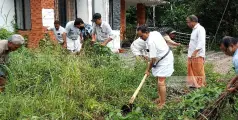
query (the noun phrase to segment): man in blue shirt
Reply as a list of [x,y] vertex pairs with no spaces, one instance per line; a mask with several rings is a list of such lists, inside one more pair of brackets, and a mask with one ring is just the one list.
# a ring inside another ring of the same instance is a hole
[[89,38],[91,38],[93,29],[93,27],[89,24],[84,23],[82,19],[81,18],[80,24],[80,28],[79,28],[81,33],[83,33],[79,36],[82,37],[83,40],[85,40]]
[[220,45],[220,49],[227,55],[229,56],[233,56],[233,59],[232,59],[236,74],[237,74],[227,85],[227,90],[230,92],[237,92],[238,90],[238,39],[236,38],[231,37],[227,36],[223,38]]

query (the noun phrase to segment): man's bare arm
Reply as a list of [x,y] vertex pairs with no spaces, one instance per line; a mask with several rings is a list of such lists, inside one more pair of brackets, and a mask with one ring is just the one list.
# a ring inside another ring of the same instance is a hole
[[63,46],[66,47],[66,43],[67,45],[66,40],[66,34],[65,31],[62,35],[63,39]]

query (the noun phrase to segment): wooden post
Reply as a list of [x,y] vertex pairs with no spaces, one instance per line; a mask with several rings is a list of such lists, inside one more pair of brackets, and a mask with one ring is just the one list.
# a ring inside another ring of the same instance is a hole
[[137,22],[140,26],[141,25],[145,24],[146,18],[145,5],[141,3],[138,3],[137,6]]
[[121,21],[120,25],[121,23],[120,32],[120,39],[123,40],[124,40],[125,36],[126,24],[126,8],[124,7],[126,7],[125,3],[126,5],[125,0],[121,0],[121,9],[120,7],[121,11],[120,9],[121,13],[120,15],[121,17]]

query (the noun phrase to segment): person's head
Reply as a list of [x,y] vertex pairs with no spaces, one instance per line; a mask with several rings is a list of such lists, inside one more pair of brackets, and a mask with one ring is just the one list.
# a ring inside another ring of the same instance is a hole
[[59,30],[60,27],[60,23],[57,19],[54,23],[55,29],[58,30]]
[[102,22],[101,15],[100,13],[95,13],[93,16],[92,22],[95,22],[96,25],[101,25]]
[[11,36],[8,38],[8,47],[9,51],[14,51],[21,47],[24,43],[24,39],[21,35],[17,34],[15,34]]
[[149,30],[147,26],[146,25],[142,25],[138,27],[137,30],[137,34],[141,39],[145,41],[145,39],[146,41],[149,36],[150,31]]
[[84,23],[82,19],[80,18],[76,18],[74,24],[74,26],[78,28],[79,29],[84,27]]
[[186,22],[188,26],[188,27],[193,29],[196,25],[198,22],[198,20],[197,16],[193,15],[191,15],[187,17]]
[[227,36],[225,37],[221,40],[220,47],[220,48],[226,55],[233,56],[233,55],[237,49],[238,47],[237,42],[238,44],[238,39],[237,38],[229,37],[231,36]]
[[176,31],[172,29],[169,29],[165,32],[168,36],[169,34],[169,36],[172,40],[175,39],[176,35],[176,33],[175,35]]

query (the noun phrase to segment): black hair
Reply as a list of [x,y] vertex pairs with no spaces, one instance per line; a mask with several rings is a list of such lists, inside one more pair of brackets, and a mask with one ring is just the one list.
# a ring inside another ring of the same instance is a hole
[[80,18],[76,18],[74,24],[75,25],[77,25],[84,24],[83,20]]
[[170,28],[164,32],[168,35],[173,31],[175,31],[171,28]]
[[227,36],[223,37],[223,38],[220,43],[221,44],[222,44],[227,48],[232,45],[236,45],[238,43],[238,39],[233,37]]
[[190,15],[189,17],[188,15],[188,19],[193,22],[198,22],[198,17],[194,15]]
[[54,24],[60,24],[60,21],[59,20],[55,20]]
[[93,15],[93,19],[101,19],[101,14],[100,13],[96,13]]
[[141,31],[142,33],[146,33],[150,32],[147,26],[146,25],[142,25],[138,27],[137,30],[137,31]]

